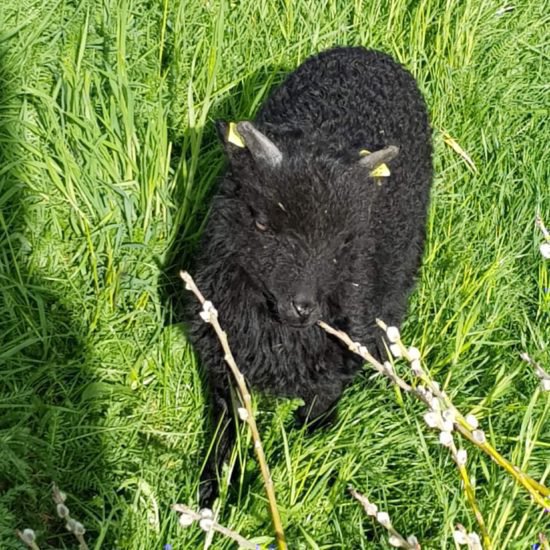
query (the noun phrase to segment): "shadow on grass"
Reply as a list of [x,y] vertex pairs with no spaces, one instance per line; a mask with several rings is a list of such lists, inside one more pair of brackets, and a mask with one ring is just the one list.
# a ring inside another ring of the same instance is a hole
[[[32,148],[25,135],[23,94],[17,76],[16,57],[0,42],[0,435],[0,548],[21,548],[14,535],[14,529],[34,528],[42,548],[74,546],[74,537],[67,532],[61,519],[57,518],[51,496],[52,481],[69,494],[68,504],[74,517],[84,520],[107,468],[104,463],[100,435],[93,428],[95,413],[82,391],[94,381],[90,367],[92,359],[86,341],[86,332],[81,313],[71,304],[68,282],[41,273],[40,259],[33,256],[34,246],[40,240],[38,212],[44,210],[40,202],[44,199],[27,187],[32,178]],[[100,517],[103,513],[100,502],[94,512]],[[87,511],[82,510],[80,503],[86,503]]]

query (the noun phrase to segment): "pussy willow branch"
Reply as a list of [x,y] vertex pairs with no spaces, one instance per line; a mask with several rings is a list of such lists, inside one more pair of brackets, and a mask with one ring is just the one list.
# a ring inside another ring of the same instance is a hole
[[350,494],[362,505],[367,515],[371,516],[383,527],[390,533],[390,538],[389,542],[391,546],[403,548],[406,550],[420,550],[421,546],[415,536],[409,536],[407,539],[396,530],[391,523],[390,517],[387,513],[378,511],[378,507],[373,503],[364,495],[356,490],[352,486],[349,489]]
[[69,509],[65,503],[67,498],[65,494],[59,489],[55,483],[52,485],[52,498],[56,506],[58,516],[65,521],[67,530],[74,534],[79,543],[79,550],[88,550],[89,548],[84,538],[85,528],[80,522],[71,517]]
[[41,550],[34,540],[35,536],[34,530],[29,529],[25,529],[24,531],[16,530],[16,535],[26,546],[32,550]]
[[465,464],[461,463],[458,457],[458,450],[453,440],[450,447],[451,452],[464,485],[464,489],[466,496],[480,529],[484,542],[485,550],[490,550],[492,546],[491,538],[487,529],[485,521],[478,504],[475,496],[475,492],[473,487]]
[[[458,410],[451,401],[447,394],[439,388],[439,385],[434,383],[433,379],[425,372],[419,376],[420,380],[430,387],[434,395],[442,401],[446,407],[454,411],[456,418],[455,426],[459,432],[473,444],[482,450],[511,475],[517,482],[525,487],[536,502],[545,509],[550,508],[550,489],[546,487],[523,472],[504,457],[487,441],[477,441],[473,434],[475,427],[470,425],[467,419]],[[399,339],[397,343],[401,350],[403,357],[410,360],[409,351]],[[386,324],[381,321],[377,320],[378,325],[384,330],[388,329]]]
[[[267,496],[278,548],[280,550],[287,550],[287,545],[276,501],[274,486],[265,455],[251,405],[251,396],[248,390],[244,377],[238,368],[228,343],[227,335],[220,325],[216,313],[210,316],[209,321],[214,329],[224,351],[224,359],[228,365],[236,381],[240,401],[247,413],[244,420],[248,425],[253,439],[254,447],[262,475]],[[185,287],[195,295],[201,304],[205,303],[205,298],[195,284],[190,274],[182,270],[179,275],[185,283]]]
[[[458,450],[452,438],[449,447],[454,460],[464,485],[464,489],[466,496],[480,529],[481,534],[483,538],[485,550],[489,550],[493,547],[490,535],[487,529],[485,521],[476,499],[474,490],[465,464],[458,458]],[[446,407],[454,411],[455,415],[461,416],[445,393],[440,390],[438,385],[433,383],[434,382],[429,375],[423,371],[416,376],[433,392],[431,393],[444,402]],[[399,347],[401,355],[408,361],[412,360],[409,350],[402,342],[399,337],[396,343]],[[377,324],[385,331],[387,331],[387,325],[378,319]],[[424,394],[423,403],[427,401]],[[473,439],[472,442],[476,443]]]
[[[255,550],[258,548],[258,545],[246,539],[236,532],[220,524],[211,519],[209,525],[206,529],[216,531],[233,540],[239,545],[239,548]],[[204,517],[199,513],[192,509],[182,504],[174,504],[171,508],[175,511],[186,516],[190,519],[189,523],[194,522],[199,522],[204,521]]]
[[[328,333],[334,335],[347,345],[350,350],[365,359],[375,370],[388,378],[401,389],[416,396],[420,400],[430,407],[431,405],[426,395],[410,385],[395,373],[393,369],[389,370],[386,366],[379,361],[368,351],[366,347],[354,341],[344,332],[334,328],[322,321],[318,321],[318,325]],[[483,535],[486,550],[490,550],[491,546],[491,539],[486,529],[485,522],[475,498],[475,494],[468,475],[465,466],[460,464],[456,457],[457,449],[453,442],[451,449],[460,474],[465,486],[466,495]],[[384,324],[384,331],[387,327]]]
[[[486,453],[521,485],[526,489],[536,503],[546,509],[550,508],[550,490],[546,487],[523,472],[500,454],[488,441],[478,441],[472,433],[476,430],[455,407],[445,392],[441,391],[438,385],[423,371],[418,377],[444,405],[455,413],[454,427],[467,439]],[[366,347],[352,340],[345,332],[335,329],[321,320],[318,325],[329,333],[336,337],[348,346],[349,350],[365,359],[375,370],[387,377],[402,389],[414,395],[431,408],[431,403],[425,392],[419,391],[418,387],[412,387],[395,373],[393,369],[389,369],[369,353]],[[469,480],[466,483],[467,473],[459,464],[459,471],[465,483],[466,495],[472,507],[481,529],[486,544],[490,539],[485,527],[485,523],[474,498],[474,492]],[[409,361],[413,359],[410,355],[408,350],[399,339],[397,343],[403,357]],[[389,328],[381,321],[377,321],[380,327],[385,331]]]
[[[473,434],[475,429],[455,407],[445,392],[440,390],[438,386],[425,371],[419,377],[431,390],[433,394],[448,408],[455,412],[456,418],[453,425],[464,437],[487,454],[504,469],[521,485],[526,489],[535,502],[546,509],[550,509],[550,490],[523,472],[500,454],[495,448],[486,441],[477,441]],[[376,370],[387,377],[404,390],[414,395],[431,408],[431,404],[425,392],[419,391],[418,387],[412,387],[394,372],[389,370],[368,352],[365,346],[353,341],[347,334],[330,326],[321,320],[318,325],[329,333],[341,340],[350,350],[363,358]],[[408,360],[412,360],[406,347],[399,340],[398,344],[402,354]],[[377,321],[382,329],[386,331],[387,327],[383,322]]]

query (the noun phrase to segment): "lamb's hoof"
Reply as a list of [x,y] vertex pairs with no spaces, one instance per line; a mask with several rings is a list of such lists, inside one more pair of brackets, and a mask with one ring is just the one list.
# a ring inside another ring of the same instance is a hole
[[213,480],[206,480],[200,482],[199,489],[199,506],[202,508],[211,508],[218,495],[217,481]]

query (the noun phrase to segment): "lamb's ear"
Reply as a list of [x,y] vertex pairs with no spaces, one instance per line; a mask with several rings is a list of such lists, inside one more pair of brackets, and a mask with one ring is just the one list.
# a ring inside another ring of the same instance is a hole
[[252,123],[247,121],[240,122],[236,124],[218,121],[216,124],[217,131],[230,157],[236,150],[246,148],[250,153],[256,164],[266,167],[271,168],[277,167],[281,164],[283,157],[282,153],[270,139],[254,127]]
[[399,153],[399,147],[394,145],[390,145],[382,149],[374,152],[361,152],[363,155],[358,162],[360,166],[369,171],[370,175],[377,175],[372,173],[373,171],[395,158]]

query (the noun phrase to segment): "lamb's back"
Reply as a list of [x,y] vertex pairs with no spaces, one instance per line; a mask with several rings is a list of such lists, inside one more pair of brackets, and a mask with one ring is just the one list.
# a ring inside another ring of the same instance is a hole
[[428,123],[425,105],[413,76],[389,56],[381,52],[358,47],[339,47],[324,52],[307,60],[280,85],[262,107],[256,119],[256,124],[282,146],[295,147],[297,140],[304,148],[309,143],[327,143],[330,149],[355,151],[367,147],[376,148],[391,142],[404,147],[406,151],[417,154],[414,144],[420,141],[427,141]]

